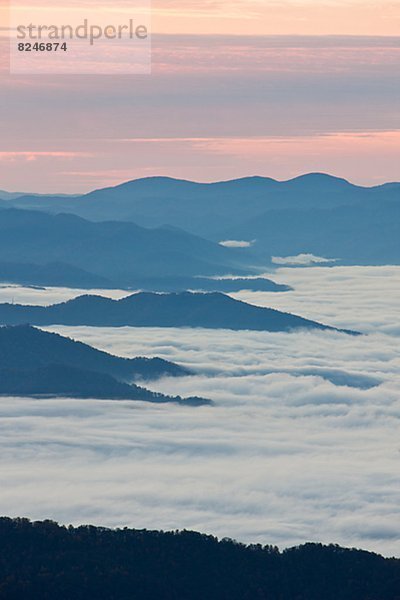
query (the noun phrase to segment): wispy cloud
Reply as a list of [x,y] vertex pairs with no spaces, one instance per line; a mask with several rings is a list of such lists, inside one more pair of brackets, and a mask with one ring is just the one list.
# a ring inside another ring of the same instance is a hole
[[229,240],[228,240],[223,241],[219,242],[221,246],[224,246],[230,248],[246,248],[250,247],[254,244],[254,240],[252,241]]
[[93,155],[86,152],[74,152],[52,151],[0,151],[0,161],[14,161],[21,160],[30,162],[35,161],[41,158],[69,159],[74,158],[85,157],[89,157]]
[[272,263],[279,265],[289,265],[308,266],[314,264],[332,263],[337,262],[338,259],[319,257],[312,254],[306,254],[301,254],[294,256],[281,257],[275,256],[272,257]]
[[[76,158],[38,155],[36,163],[22,155],[10,162],[10,154],[0,173],[1,188],[51,192],[79,192],[137,177],[160,174],[207,181],[257,174],[283,179],[314,170],[330,172],[360,183],[372,183],[398,179],[399,147],[398,97],[400,76],[400,53],[398,37],[366,36],[304,36],[160,35],[153,38],[153,73],[150,77],[110,79],[106,77],[2,77],[0,108],[7,116],[0,124],[0,150],[6,152],[75,153]],[[23,100],[27,95],[31,99],[29,112]],[[19,160],[24,160],[23,173],[19,167]]]

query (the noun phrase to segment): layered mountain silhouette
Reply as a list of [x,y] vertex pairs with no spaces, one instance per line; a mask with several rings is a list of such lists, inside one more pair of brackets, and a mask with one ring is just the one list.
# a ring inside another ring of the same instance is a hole
[[202,291],[209,292],[217,292],[232,293],[244,290],[249,291],[280,292],[289,291],[292,289],[289,285],[278,284],[267,278],[261,277],[243,278],[239,277],[233,278],[217,278],[195,277],[189,278],[179,277],[157,278],[156,279],[144,278],[136,280],[136,288],[143,291],[164,292]]
[[66,263],[55,262],[41,265],[29,263],[20,263],[0,262],[0,282],[10,283],[23,285],[76,287],[85,289],[88,288],[109,288],[114,287],[110,279],[100,276],[70,265]]
[[7,204],[3,201],[15,200],[20,197],[30,195],[25,192],[24,193],[14,192],[9,192],[4,190],[0,190],[0,201],[5,207],[6,205]]
[[[367,188],[353,185],[346,180],[318,173],[313,173],[282,182],[262,177],[253,177],[230,181],[208,184],[157,177],[136,180],[114,187],[97,190],[76,198],[23,196],[7,201],[16,207],[34,209],[53,213],[68,212],[96,221],[111,219],[134,222],[144,227],[158,227],[168,224],[217,242],[224,239],[243,240],[256,240],[254,248],[242,249],[241,255],[250,266],[273,255],[287,255],[297,253],[308,253],[341,259],[344,263],[381,264],[400,262],[399,238],[400,184],[394,183]],[[198,264],[197,274],[210,274],[210,268],[205,271],[205,265]]]
[[165,294],[142,292],[117,300],[95,295],[84,295],[63,303],[47,306],[28,306],[6,303],[0,305],[0,323],[11,325],[26,323],[37,325],[50,325],[55,324],[117,327],[122,326],[145,327],[195,327],[240,330],[275,331],[290,331],[298,329],[338,330],[332,327],[288,313],[269,308],[258,307],[232,298],[220,293],[195,293],[189,292]]
[[[117,287],[117,282],[113,282],[111,278],[106,278],[64,263],[51,263],[40,265],[29,263],[12,263],[0,262],[0,282],[5,283],[25,285],[29,286],[66,287],[86,289],[111,289]],[[189,290],[204,291],[219,291],[229,293],[244,290],[272,292],[282,292],[292,290],[290,286],[279,284],[265,277],[240,278],[222,278],[218,279],[205,277],[171,277],[154,278],[142,277],[132,279],[128,289],[159,292],[176,292]]]
[[93,223],[73,215],[49,215],[42,212],[8,209],[0,211],[0,255],[3,263],[28,263],[48,267],[50,256],[52,263],[60,263],[82,271],[89,272],[92,277],[109,279],[117,286],[133,286],[138,278],[192,277],[199,275],[248,274],[249,268],[243,268],[245,263],[244,254],[240,250],[229,248],[170,227],[154,229],[145,229],[132,223],[114,222]]
[[159,358],[138,358],[130,359],[117,357],[87,345],[53,333],[45,332],[27,325],[14,327],[0,327],[0,395],[41,395],[86,398],[128,399],[155,402],[174,402],[197,406],[211,401],[196,397],[190,398],[172,397],[150,391],[131,382],[135,380],[153,380],[166,375],[175,377],[191,374],[187,369]]
[[223,232],[224,236],[246,238],[250,236],[256,238],[258,251],[263,251],[272,256],[283,256],[300,254],[305,251],[320,256],[339,259],[341,264],[400,264],[400,186],[398,200],[394,202],[365,203],[361,205],[342,206],[329,209],[306,209],[270,210],[247,220]]
[[250,177],[229,181],[210,183],[198,183],[165,177],[152,177],[130,181],[114,187],[101,189],[70,199],[60,196],[47,197],[23,196],[13,200],[13,206],[56,212],[71,212],[93,220],[115,219],[133,221],[144,226],[158,226],[168,223],[207,237],[210,231],[221,231],[227,223],[239,223],[243,220],[272,209],[315,208],[328,208],[359,203],[369,200],[380,202],[399,199],[400,184],[396,184],[367,188],[353,185],[346,180],[319,173],[312,173],[282,182],[263,177]]

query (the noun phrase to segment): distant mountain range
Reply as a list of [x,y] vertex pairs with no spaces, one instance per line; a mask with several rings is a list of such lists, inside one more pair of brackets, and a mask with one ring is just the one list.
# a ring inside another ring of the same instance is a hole
[[228,278],[217,278],[195,277],[189,278],[179,277],[171,278],[160,278],[156,279],[144,278],[136,280],[136,289],[145,291],[162,292],[181,292],[189,290],[192,291],[215,292],[233,293],[245,290],[250,291],[279,292],[283,292],[293,290],[290,286],[282,284],[278,284],[268,278],[262,277],[240,278],[242,277]]
[[20,197],[25,196],[33,196],[31,195],[30,195],[25,192],[24,193],[20,192],[9,192],[4,190],[0,190],[0,201],[4,201],[3,200],[7,201],[14,200]]
[[87,289],[92,288],[112,288],[116,286],[110,279],[100,276],[62,262],[55,262],[41,265],[29,263],[0,262],[0,282],[24,285],[37,286],[71,287]]
[[367,202],[363,204],[344,206],[326,209],[307,209],[271,210],[232,227],[223,232],[224,236],[243,239],[250,237],[257,239],[257,248],[259,252],[263,251],[273,256],[297,255],[306,251],[318,256],[337,259],[339,264],[359,264],[363,265],[400,264],[400,186],[397,201],[389,202]]
[[[16,200],[17,198],[24,197],[28,196],[38,198],[42,197],[43,198],[53,196],[50,194],[39,194],[41,193],[34,194],[30,194],[26,192],[9,192],[4,190],[0,190],[0,201],[4,201]],[[71,198],[79,196],[75,194],[61,194],[57,196],[61,198],[63,197],[66,198],[68,197]]]
[[75,198],[67,198],[60,196],[22,196],[12,202],[13,206],[56,213],[70,212],[92,220],[119,220],[132,221],[145,227],[158,227],[166,224],[175,225],[198,235],[209,237],[231,227],[269,210],[320,208],[326,209],[369,202],[377,204],[388,201],[399,201],[400,184],[390,184],[367,188],[354,185],[343,179],[319,173],[312,173],[282,182],[263,177],[251,177],[215,183],[198,183],[165,177],[152,177],[130,181],[114,187],[100,189]]
[[[283,182],[261,177],[253,177],[224,182],[206,184],[161,177],[155,177],[131,181],[115,187],[97,190],[85,195],[71,198],[60,196],[23,196],[7,201],[7,206],[56,213],[72,213],[93,221],[109,220],[130,221],[145,227],[159,227],[167,224],[184,229],[192,234],[218,242],[222,240],[255,240],[253,248],[242,248],[238,254],[203,256],[204,263],[200,260],[201,254],[197,254],[198,265],[182,274],[208,275],[222,273],[215,265],[236,266],[241,257],[248,266],[268,263],[271,256],[307,253],[340,259],[344,263],[377,264],[400,263],[400,183],[394,183],[368,188],[353,185],[345,180],[318,173],[314,173]],[[93,265],[77,265],[91,271]],[[166,254],[166,267],[170,269]]]
[[[118,282],[63,263],[51,263],[40,265],[29,263],[10,263],[0,262],[0,283],[6,283],[33,286],[55,287],[59,286],[86,289],[101,288],[108,289],[117,287]],[[146,277],[132,278],[127,289],[160,292],[177,292],[189,290],[204,291],[219,291],[230,293],[244,290],[274,292],[282,292],[292,290],[290,286],[276,283],[266,277],[239,278],[241,277],[219,279],[203,277],[171,277],[154,278]]]
[[35,281],[40,280],[41,271],[54,278],[54,263],[59,265],[59,278],[84,280],[87,276],[88,283],[107,280],[109,285],[125,287],[134,285],[137,280],[143,278],[187,277],[233,274],[248,274],[250,268],[245,266],[247,259],[243,250],[223,247],[216,243],[171,227],[145,229],[132,223],[116,222],[93,223],[71,214],[49,215],[41,212],[5,209],[0,211],[0,254],[3,268],[12,278],[14,272],[20,277],[26,277],[27,264],[34,265],[38,276]]
[[82,398],[128,399],[155,402],[174,402],[195,406],[211,402],[197,397],[189,398],[173,397],[153,392],[130,382],[134,380],[153,380],[166,375],[176,377],[191,374],[188,370],[173,363],[157,358],[138,358],[130,359],[117,357],[84,344],[56,334],[45,332],[27,325],[13,327],[0,327],[0,395],[29,395],[64,396]]
[[48,325],[57,324],[117,327],[122,326],[145,327],[192,327],[215,328],[239,330],[276,331],[290,331],[298,329],[338,330],[311,320],[272,309],[251,305],[220,293],[193,293],[189,292],[164,294],[142,292],[117,300],[100,296],[88,295],[81,296],[63,303],[47,306],[28,306],[5,303],[0,305],[0,323],[12,325],[28,322],[33,325]]

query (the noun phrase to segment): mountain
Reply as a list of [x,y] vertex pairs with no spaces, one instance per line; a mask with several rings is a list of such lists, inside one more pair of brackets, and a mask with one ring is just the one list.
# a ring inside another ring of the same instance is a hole
[[34,369],[44,367],[55,364],[102,373],[125,381],[158,379],[163,376],[182,376],[190,374],[185,368],[159,358],[121,358],[96,349],[90,346],[55,333],[46,332],[27,325],[22,325],[14,327],[0,327],[0,368],[13,370]]
[[[57,287],[66,287],[86,289],[94,288],[110,289],[117,285],[110,280],[64,263],[50,263],[43,265],[28,263],[10,263],[0,262],[0,282],[32,286]],[[200,291],[219,291],[230,293],[244,290],[275,292],[291,291],[290,286],[279,284],[265,277],[239,278],[227,278],[219,279],[203,277],[177,277],[164,277],[152,278],[144,277],[132,279],[131,284],[127,289],[160,292],[195,290]]]
[[0,213],[0,255],[3,263],[31,263],[44,266],[48,265],[50,256],[53,263],[62,263],[112,281],[115,286],[129,287],[137,278],[182,276],[191,277],[199,275],[238,274],[248,273],[249,269],[242,269],[246,256],[241,250],[223,247],[218,244],[170,227],[154,229],[145,229],[132,223],[114,222],[93,223],[73,215],[50,215],[35,211],[27,211],[12,209],[2,209]]
[[183,398],[179,396],[167,396],[127,382],[136,379],[154,379],[163,375],[180,376],[190,374],[186,369],[158,358],[152,359],[139,358],[131,359],[120,358],[95,349],[89,346],[52,333],[48,333],[28,326],[0,327],[0,395],[13,396],[38,396],[109,399],[116,400],[136,400],[160,403],[170,402],[190,406],[212,405],[212,401],[198,397]]
[[220,231],[225,227],[239,224],[243,220],[274,209],[313,208],[329,208],[371,201],[378,204],[384,201],[399,200],[400,184],[394,184],[369,188],[354,185],[343,179],[319,173],[310,173],[285,182],[263,177],[250,177],[229,181],[210,183],[198,183],[164,177],[152,177],[130,181],[114,187],[96,190],[85,195],[69,199],[60,196],[46,197],[25,196],[14,200],[13,205],[18,207],[43,210],[51,212],[70,212],[92,220],[118,219],[132,221],[143,226],[157,227],[167,223],[206,237]]
[[243,238],[251,237],[257,239],[257,249],[271,256],[291,256],[303,253],[310,253],[320,256],[339,259],[342,264],[400,264],[400,186],[397,201],[345,206],[328,209],[306,209],[272,210],[244,221],[232,228],[226,230],[220,235]]
[[275,546],[257,544],[245,545],[227,538],[222,539],[189,531],[164,532],[123,528],[115,530],[87,525],[78,527],[62,527],[53,521],[31,522],[27,519],[12,519],[4,517],[0,519],[0,600],[16,600],[22,598],[33,600],[129,600],[133,598],[142,600],[398,600],[400,585],[400,560],[360,550],[311,543],[281,551]]
[[[83,196],[73,198],[24,196],[12,201],[14,206],[58,213],[72,213],[94,221],[109,219],[134,222],[144,227],[158,227],[168,224],[216,242],[223,240],[255,241],[253,247],[241,250],[241,256],[248,265],[267,264],[271,255],[278,253],[285,256],[295,253],[311,253],[338,258],[349,264],[373,264],[400,263],[399,236],[400,183],[391,183],[368,188],[354,185],[345,180],[320,173],[312,173],[283,182],[261,177],[251,177],[230,181],[206,184],[161,177],[154,177],[132,181],[113,187],[97,190]],[[210,270],[198,269],[196,274],[210,274]]]
[[[0,190],[0,200],[12,201],[17,199],[21,197],[27,197],[27,196],[35,198],[43,198],[52,197],[52,194],[39,194],[41,193],[30,194],[26,192],[11,192],[3,190]],[[71,198],[78,196],[75,194],[60,194],[56,197],[63,198]]]
[[156,403],[175,403],[188,406],[212,405],[211,401],[198,397],[183,398],[179,396],[170,396],[148,390],[135,384],[130,384],[119,381],[109,375],[57,364],[52,364],[34,369],[5,369],[0,367],[0,395],[13,396],[62,397],[85,399],[135,400]]
[[191,278],[179,277],[153,279],[147,278],[137,279],[135,282],[135,288],[142,291],[163,292],[181,292],[189,290],[194,291],[199,291],[232,293],[244,290],[272,292],[281,292],[290,291],[292,288],[286,285],[278,284],[267,278],[262,277],[242,278],[238,277],[234,278],[219,278],[193,277]]
[[20,197],[30,195],[25,192],[20,192],[22,193],[16,192],[9,192],[4,190],[0,190],[0,200],[4,200],[8,201],[11,200],[15,200]]
[[106,278],[64,263],[57,262],[40,265],[29,263],[20,263],[0,262],[0,282],[12,283],[22,285],[76,287],[79,288],[108,288],[113,287],[111,281]]
[[47,306],[29,306],[10,304],[0,304],[0,323],[11,325],[29,322],[34,325],[48,325],[57,324],[117,327],[122,326],[145,327],[196,327],[241,330],[276,331],[289,331],[297,329],[310,329],[337,330],[337,329],[298,316],[268,308],[254,306],[219,293],[195,293],[189,292],[165,294],[142,292],[117,300],[100,296],[86,295],[58,304]]

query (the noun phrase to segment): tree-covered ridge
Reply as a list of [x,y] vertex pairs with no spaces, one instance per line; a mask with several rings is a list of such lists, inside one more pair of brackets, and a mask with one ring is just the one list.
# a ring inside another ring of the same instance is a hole
[[38,396],[109,399],[116,400],[137,400],[161,403],[172,402],[190,406],[211,405],[211,400],[198,397],[183,398],[179,396],[171,396],[149,390],[132,382],[136,380],[153,380],[163,376],[181,376],[191,374],[185,368],[159,358],[121,358],[96,349],[88,345],[62,336],[58,334],[46,332],[27,325],[12,327],[0,327],[0,395],[13,396]]
[[351,331],[341,330],[292,314],[265,307],[257,306],[238,300],[219,292],[205,293],[184,292],[178,293],[162,293],[140,292],[116,300],[102,296],[86,294],[61,303],[48,306],[35,306],[12,304],[0,304],[0,323],[10,325],[29,323],[33,325],[80,325],[110,327],[130,326],[135,327],[195,327],[219,329],[266,331],[291,331],[300,329],[342,331],[346,333],[356,333]]
[[55,333],[47,332],[27,325],[0,327],[0,368],[17,369],[34,369],[55,364],[59,364],[97,372],[113,376],[124,381],[141,380],[152,380],[165,376],[182,376],[190,374],[187,369],[176,364],[157,357],[153,358],[136,357],[132,358],[125,358],[112,355],[83,343]]
[[159,403],[175,403],[188,406],[212,405],[214,403],[207,399],[195,396],[184,398],[178,395],[172,396],[152,391],[132,383],[130,384],[120,381],[109,375],[57,364],[53,364],[35,369],[25,369],[17,370],[0,368],[0,395],[7,396],[54,397],[62,397],[82,399],[131,400]]
[[31,522],[26,519],[10,519],[0,518],[0,599],[59,600],[273,600],[400,600],[400,559],[384,559],[376,554],[354,549],[345,549],[335,545],[308,544],[281,552],[274,546],[244,545],[228,539],[219,540],[215,537],[188,531],[170,532],[124,529],[112,530],[94,526],[62,527],[53,521]]

